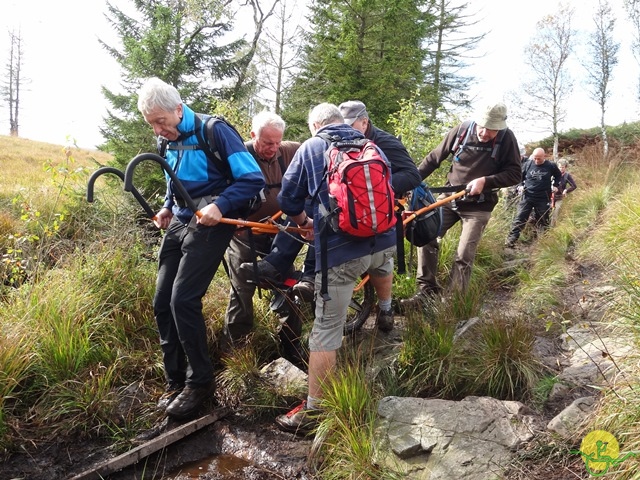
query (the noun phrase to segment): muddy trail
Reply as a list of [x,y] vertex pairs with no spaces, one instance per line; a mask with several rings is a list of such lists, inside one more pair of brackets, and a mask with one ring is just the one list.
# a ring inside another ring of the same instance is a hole
[[[219,419],[148,455],[139,455],[138,461],[105,476],[96,468],[120,456],[125,456],[132,451],[116,450],[107,439],[97,440],[60,437],[46,443],[37,443],[35,432],[20,432],[22,441],[16,453],[1,459],[0,474],[1,480],[50,480],[67,479],[82,480],[106,478],[113,480],[153,479],[160,480],[202,479],[207,480],[269,480],[273,479],[304,480],[316,478],[314,471],[321,460],[312,454],[312,439],[299,437],[279,431],[271,419],[247,420],[240,410],[235,412],[209,405],[209,410],[219,415]],[[584,465],[579,456],[560,455],[556,450],[543,448],[551,439],[545,432],[541,433],[519,453],[519,462],[507,471],[506,480],[587,478]],[[582,315],[580,304],[587,288],[593,288],[606,280],[601,269],[595,266],[582,265],[569,258],[571,269],[571,281],[560,290],[564,305],[559,306],[578,320]],[[404,318],[397,314],[394,330],[388,334],[377,333],[371,316],[359,332],[358,336],[376,336],[376,354],[388,355],[389,349],[401,342]],[[536,348],[546,367],[551,371],[560,371],[563,363],[563,353],[558,344],[557,335],[551,335],[541,327]],[[542,409],[532,409],[544,425],[574,400],[588,392],[586,388],[569,390],[564,397],[545,404]],[[141,448],[163,435],[169,434],[183,424],[161,418],[152,430],[141,433],[132,449]],[[493,293],[486,303],[486,310],[511,311],[511,290],[507,286]],[[526,261],[529,247],[520,244],[505,260],[505,272]],[[127,391],[133,397],[139,394],[135,387]]]

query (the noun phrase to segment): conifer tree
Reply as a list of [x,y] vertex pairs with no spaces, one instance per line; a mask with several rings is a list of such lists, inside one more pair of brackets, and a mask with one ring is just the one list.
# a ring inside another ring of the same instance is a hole
[[130,15],[109,3],[107,17],[120,39],[120,46],[113,46],[101,41],[102,46],[115,58],[122,70],[122,81],[118,92],[103,87],[102,92],[111,105],[101,132],[108,141],[99,148],[114,154],[117,165],[123,167],[140,151],[155,151],[156,141],[153,133],[137,110],[137,90],[146,77],[156,76],[173,85],[180,91],[184,101],[198,111],[213,112],[216,99],[227,98],[230,81],[237,73],[237,65],[234,61],[234,55],[245,45],[243,40],[230,40],[223,38],[231,29],[232,24],[227,9],[231,2],[227,0],[132,0],[136,10],[136,15]]
[[308,135],[306,116],[310,108],[320,102],[327,101],[338,104],[346,100],[357,99],[366,103],[373,122],[386,129],[389,116],[399,109],[399,100],[412,97],[416,90],[424,87],[425,77],[423,66],[427,53],[424,43],[433,17],[427,13],[426,1],[417,0],[316,0],[310,7],[310,26],[300,72],[285,100],[283,114],[290,124],[289,133],[304,138]]

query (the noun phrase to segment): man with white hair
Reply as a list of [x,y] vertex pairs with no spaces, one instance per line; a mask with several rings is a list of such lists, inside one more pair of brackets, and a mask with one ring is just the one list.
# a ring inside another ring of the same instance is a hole
[[[517,184],[520,180],[520,155],[518,142],[514,134],[507,126],[507,107],[502,103],[496,103],[489,106],[472,121],[464,122],[449,131],[441,143],[427,155],[418,168],[423,178],[427,177],[440,166],[447,158],[452,157],[446,186],[454,186],[467,191],[467,195],[453,203],[443,205],[443,219],[440,237],[444,236],[447,231],[458,222],[462,222],[462,230],[449,280],[448,293],[467,291],[477,249],[485,228],[498,201],[497,189]],[[439,292],[437,278],[439,243],[435,240],[418,249],[417,285],[419,290],[413,297],[400,301],[403,308],[420,307],[426,298]]]
[[[187,193],[199,207],[201,215],[197,218],[176,189],[167,172],[167,189],[164,204],[155,217],[154,224],[165,231],[158,255],[158,272],[153,307],[162,349],[167,388],[156,406],[172,417],[183,419],[196,414],[206,399],[212,397],[214,389],[214,371],[207,344],[207,331],[202,310],[202,300],[222,260],[226,249],[236,229],[235,225],[221,222],[222,218],[236,218],[265,185],[263,174],[236,131],[223,121],[213,123],[212,133],[224,166],[211,161],[208,154],[213,154],[202,149],[199,138],[207,138],[206,124],[209,116],[198,114],[183,102],[178,89],[156,77],[147,80],[138,91],[138,109],[155,134],[168,142],[166,160]],[[229,175],[233,176],[234,182],[229,184]]]
[[[363,273],[367,272],[381,302],[390,302],[393,276],[394,254],[396,250],[396,237],[395,226],[372,237],[365,237],[360,239],[334,231],[327,226],[327,296],[317,295],[316,299],[314,324],[309,339],[308,392],[307,400],[287,414],[277,417],[276,422],[281,429],[294,432],[307,433],[313,429],[316,423],[323,384],[336,365],[337,359],[336,354],[342,343],[343,333],[348,308],[356,282]],[[317,135],[324,134],[347,141],[364,138],[363,134],[346,124],[338,107],[328,103],[322,103],[311,110],[309,117],[309,128],[313,137],[304,142],[298,150],[282,181],[282,188],[278,198],[283,212],[301,228],[305,230],[307,238],[315,240],[316,265],[321,265],[320,235],[325,221],[322,212],[331,210],[325,173],[326,166],[325,157],[328,141]],[[315,197],[312,217],[308,217],[305,209],[307,197]],[[318,270],[315,277],[315,290],[320,292],[323,273]]]
[[[243,342],[254,329],[253,297],[256,289],[253,267],[254,256],[266,256],[271,250],[274,236],[265,234],[250,236],[249,229],[237,229],[227,251],[227,255],[231,286],[229,294],[229,300],[225,316],[224,332],[226,339],[230,345]],[[300,144],[299,142],[283,141],[284,132],[286,127],[285,121],[277,114],[265,110],[252,117],[251,140],[244,143],[248,151],[254,157],[264,176],[266,185],[263,191],[263,200],[259,208],[246,218],[250,221],[259,221],[265,218],[274,216],[280,209],[277,199],[283,176]],[[280,317],[281,327],[278,333],[284,356],[301,367],[303,359],[299,346],[299,339],[302,329],[301,320],[295,311],[285,306],[286,314]],[[303,241],[298,235],[287,233],[282,241],[287,242],[289,249],[298,248]],[[251,269],[244,269],[240,266],[246,262],[250,263]]]

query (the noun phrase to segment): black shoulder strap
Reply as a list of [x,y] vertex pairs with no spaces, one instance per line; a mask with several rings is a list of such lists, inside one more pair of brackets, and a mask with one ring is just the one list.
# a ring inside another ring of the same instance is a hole
[[522,177],[522,181],[524,182],[529,171],[531,170],[532,166],[534,163],[532,159],[528,159],[525,165],[525,169],[524,173]]
[[[320,261],[321,283],[320,293],[324,301],[329,301],[331,298],[328,293],[328,263],[327,259],[328,253],[328,230],[330,227],[329,222],[330,220],[328,216],[321,216],[318,230],[320,235]],[[313,203],[317,201],[320,190],[323,183],[326,179],[328,175],[328,155],[325,153],[325,167],[324,174],[313,195],[311,201]],[[327,152],[333,143],[342,140],[338,137],[334,137],[323,132],[315,135],[328,142]]]
[[472,129],[473,121],[467,120],[460,124],[454,143],[451,150],[451,154],[457,155],[457,151],[460,146],[464,146]]
[[491,158],[495,160],[497,158],[497,154],[500,146],[505,135],[507,130],[506,128],[499,131],[495,139],[494,140],[494,144],[492,152]]
[[[241,137],[233,125],[228,122],[224,117],[217,115],[204,116],[200,114],[196,113],[194,120],[195,126],[195,134],[201,149],[202,149],[209,160],[211,160],[219,171],[223,173],[227,179],[228,183],[232,183],[234,180],[228,160],[226,157],[223,159],[215,141],[214,128],[215,123],[221,121],[235,131],[241,139]],[[205,118],[204,129],[206,137],[202,136],[203,126],[203,121]]]
[[[277,159],[280,169],[281,174],[280,176],[281,180],[284,176],[286,169],[284,162],[284,159],[280,152],[278,152]],[[282,181],[279,182],[274,184],[266,184],[265,187],[268,188],[281,188],[282,184]]]

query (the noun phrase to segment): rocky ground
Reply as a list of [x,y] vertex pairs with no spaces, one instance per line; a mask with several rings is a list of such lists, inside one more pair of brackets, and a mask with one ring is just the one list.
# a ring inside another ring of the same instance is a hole
[[[147,479],[182,480],[188,479],[221,480],[244,479],[248,480],[293,479],[304,480],[313,478],[313,459],[308,459],[312,441],[278,431],[271,422],[253,423],[247,424],[240,413],[227,415],[221,420],[152,455],[136,464],[108,477],[113,480]],[[90,467],[123,452],[113,452],[108,444],[58,438],[56,442],[33,449],[26,433],[22,452],[1,460],[0,479],[44,480],[69,479]],[[518,453],[518,459],[505,475],[506,480],[588,478],[581,457],[555,447],[551,434],[541,432]],[[566,308],[579,318],[584,315],[582,302],[586,288],[593,288],[601,283],[602,277],[599,268],[575,264],[572,282],[562,290]],[[567,391],[546,404],[542,411],[534,411],[540,424],[544,425],[575,399],[588,393],[586,389],[575,388]],[[555,338],[541,338],[538,347],[546,365],[560,371],[564,361],[563,352]],[[492,302],[506,306],[509,300],[509,291],[497,292]],[[394,331],[386,341],[400,338],[400,331]],[[164,424],[161,429],[171,429],[172,425]],[[402,317],[397,322],[401,329]],[[516,250],[514,258],[521,257]],[[370,326],[364,326],[364,334]]]

